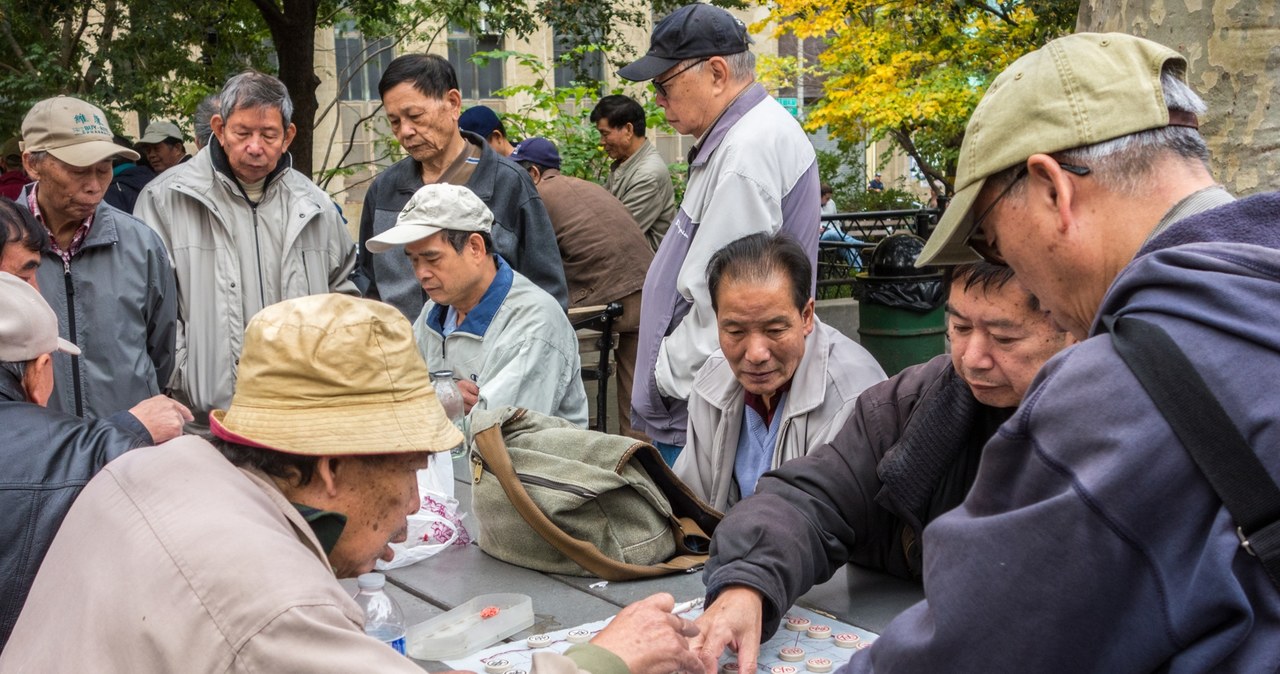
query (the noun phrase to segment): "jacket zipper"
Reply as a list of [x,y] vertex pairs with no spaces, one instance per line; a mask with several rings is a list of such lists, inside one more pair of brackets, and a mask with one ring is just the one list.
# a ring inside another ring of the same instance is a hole
[[[538,486],[554,490],[572,494],[584,499],[593,499],[598,497],[598,493],[579,486],[556,481],[538,476],[523,474],[517,472],[516,476],[521,483],[534,486]],[[485,461],[481,459],[482,470],[494,474]]]
[[[72,343],[77,343],[76,334],[76,322],[75,293],[69,261],[64,260],[64,277],[68,310],[68,334]],[[80,375],[80,356],[71,356],[72,374],[76,416],[83,417],[84,413],[82,397],[83,393]]]
[[253,219],[253,227],[254,231],[256,267],[259,282],[260,308],[264,308],[268,305],[265,300],[265,284],[262,272],[261,261],[261,252],[259,234],[259,220],[257,214],[257,204],[250,200],[251,211]]

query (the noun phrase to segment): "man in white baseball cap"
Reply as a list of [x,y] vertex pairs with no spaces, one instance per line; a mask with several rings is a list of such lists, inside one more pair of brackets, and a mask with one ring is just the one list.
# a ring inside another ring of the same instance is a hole
[[34,180],[16,199],[50,235],[36,275],[42,296],[56,310],[62,337],[84,349],[82,355],[56,354],[54,391],[49,406],[87,418],[105,417],[164,391],[175,364],[177,297],[173,269],[161,238],[143,222],[103,202],[112,177],[112,158],[122,156],[136,161],[138,153],[114,143],[109,121],[101,109],[77,98],[60,96],[37,102],[23,119],[23,165]]
[[7,570],[0,578],[0,596],[8,598],[0,604],[0,650],[4,647],[41,562],[64,517],[83,485],[111,460],[131,449],[163,442],[177,436],[191,414],[179,404],[160,395],[103,420],[87,420],[45,408],[54,385],[52,353],[80,356],[80,348],[59,336],[57,320],[51,308],[32,285],[12,274],[0,271],[0,428],[4,428],[0,451],[0,540],[6,541],[0,552],[0,566]]
[[401,246],[429,300],[414,324],[415,338],[430,369],[452,369],[463,393],[466,409],[513,405],[564,418],[583,427],[588,423],[588,411],[575,332],[556,299],[510,267],[494,250],[490,232],[494,217],[488,208],[471,190],[458,185],[430,184],[419,189],[400,212],[395,226],[367,241],[368,251],[378,254]]

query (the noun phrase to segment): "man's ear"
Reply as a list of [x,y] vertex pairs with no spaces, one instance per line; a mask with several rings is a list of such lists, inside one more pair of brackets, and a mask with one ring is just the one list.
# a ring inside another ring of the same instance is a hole
[[805,337],[811,334],[815,326],[814,320],[815,316],[815,299],[809,298],[801,314]]
[[296,124],[290,123],[285,131],[283,142],[283,149],[287,150],[292,141],[296,135]]
[[220,143],[222,143],[225,126],[225,119],[219,114],[215,114],[210,117],[210,128],[213,133],[218,139]]
[[317,481],[327,496],[332,497],[337,495],[338,491],[337,483],[339,478],[338,474],[341,461],[334,457],[325,456],[318,459],[313,474],[313,481]]
[[1064,232],[1075,224],[1075,202],[1078,191],[1070,173],[1062,169],[1058,161],[1046,154],[1036,154],[1027,159],[1028,174],[1026,190],[1028,207],[1051,210],[1056,212],[1059,232]]
[[731,79],[729,66],[726,60],[721,56],[713,56],[708,59],[703,67],[710,69],[712,76],[712,88],[715,93],[720,93],[729,86]]
[[51,354],[42,354],[28,363],[21,384],[27,400],[42,407],[46,406],[51,395],[52,387],[45,387],[41,385],[47,381],[52,381],[52,359]]

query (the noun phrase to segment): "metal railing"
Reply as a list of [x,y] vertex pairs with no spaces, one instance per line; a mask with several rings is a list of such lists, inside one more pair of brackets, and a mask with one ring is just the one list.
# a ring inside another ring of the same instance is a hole
[[843,235],[852,235],[858,242],[838,241],[820,241],[817,262],[817,299],[853,296],[856,273],[864,267],[871,248],[882,239],[895,232],[908,231],[928,240],[942,212],[937,209],[900,210],[842,213],[821,216],[823,231],[827,231],[833,223]]

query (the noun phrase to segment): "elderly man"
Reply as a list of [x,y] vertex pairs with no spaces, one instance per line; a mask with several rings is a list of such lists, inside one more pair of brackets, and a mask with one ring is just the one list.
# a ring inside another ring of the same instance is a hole
[[296,130],[290,120],[294,108],[286,88],[276,77],[250,71],[232,77],[220,92],[220,111],[211,118],[213,140],[195,158],[174,168],[150,183],[139,199],[135,213],[158,232],[174,258],[181,298],[180,363],[171,386],[176,397],[191,406],[197,418],[192,430],[202,430],[210,410],[230,404],[246,323],[258,310],[285,299],[331,292],[358,293],[349,278],[356,260],[354,245],[344,223],[328,196],[304,175],[291,168],[287,150]]
[[595,124],[605,151],[613,161],[605,187],[624,204],[636,220],[653,250],[657,250],[676,213],[673,184],[667,164],[646,137],[646,116],[644,108],[632,98],[624,95],[612,95],[601,98],[590,114],[590,121]]
[[36,103],[23,121],[24,165],[35,181],[16,200],[46,229],[49,239],[37,276],[41,293],[58,316],[63,337],[80,347],[83,355],[55,354],[55,384],[51,408],[89,418],[103,418],[162,392],[174,371],[178,300],[170,258],[160,238],[141,221],[105,203],[103,198],[112,177],[112,157],[123,156],[136,161],[138,153],[115,144],[104,112],[77,98],[60,96]]
[[148,124],[143,136],[135,144],[147,160],[152,169],[158,174],[192,158],[186,151],[181,129],[175,123],[161,121]]
[[464,186],[432,183],[419,189],[400,213],[395,226],[369,240],[366,245],[374,254],[401,248],[429,300],[414,324],[415,335],[424,358],[431,368],[453,370],[462,394],[466,411],[512,405],[563,418],[582,427],[588,423],[587,401],[582,381],[576,333],[553,298],[507,264],[504,258],[495,252],[491,236],[493,216],[476,195]]
[[11,274],[38,289],[37,272],[41,263],[41,255],[48,242],[48,233],[28,212],[18,207],[13,201],[6,198],[0,198],[0,250],[0,272]]
[[[1213,180],[1206,164],[1207,148],[1196,127],[1205,106],[1184,81],[1186,61],[1167,46],[1121,34],[1077,34],[1055,40],[1016,61],[995,79],[970,120],[960,154],[955,197],[918,263],[953,263],[978,253],[992,261],[1006,261],[1059,324],[1084,341],[1044,367],[1018,411],[987,444],[976,483],[964,503],[928,527],[924,580],[928,599],[897,618],[869,651],[853,657],[849,671],[1246,672],[1271,670],[1280,651],[1280,592],[1255,550],[1269,551],[1267,536],[1236,520],[1153,400],[1154,393],[1139,382],[1118,350],[1143,323],[1165,332],[1193,361],[1178,376],[1200,378],[1228,421],[1211,429],[1224,440],[1213,454],[1227,456],[1231,432],[1246,438],[1256,469],[1225,471],[1229,478],[1273,482],[1280,473],[1280,402],[1267,384],[1280,378],[1280,343],[1274,323],[1280,262],[1280,196],[1265,193],[1237,202]],[[1171,351],[1140,342],[1137,347],[1167,361]]]
[[[599,184],[560,174],[561,159],[555,144],[544,138],[530,138],[521,142],[510,158],[528,171],[550,215],[563,261],[570,295],[570,307],[577,307],[620,303],[624,311],[612,324],[617,335],[617,398],[619,411],[629,409],[634,378],[644,278],[653,257],[639,228],[624,205]],[[628,413],[619,414],[620,434],[646,439],[632,429]]]
[[416,319],[426,301],[408,261],[400,256],[375,256],[367,249],[368,240],[390,229],[412,195],[426,184],[464,185],[476,194],[494,216],[492,239],[497,253],[516,271],[553,296],[564,311],[568,306],[567,288],[553,228],[539,196],[522,169],[495,152],[482,137],[458,130],[461,96],[453,67],[439,55],[404,55],[391,62],[379,81],[379,91],[389,123],[400,145],[409,155],[378,175],[366,194],[360,222],[361,274],[369,286],[366,294],[394,305],[411,320]]
[[651,80],[670,125],[698,140],[689,155],[689,181],[676,219],[660,247],[645,281],[637,370],[647,375],[633,390],[633,425],[651,437],[669,460],[673,460],[685,442],[688,399],[695,374],[718,344],[714,317],[704,273],[710,257],[725,244],[752,233],[783,231],[798,242],[813,262],[816,258],[819,229],[819,183],[815,152],[797,121],[754,80],[754,62],[745,25],[721,8],[706,4],[691,4],[678,9],[655,26],[648,54],[618,72],[623,78],[635,81]]
[[885,380],[885,372],[867,350],[817,319],[809,286],[812,267],[803,248],[785,236],[759,233],[737,240],[713,255],[707,273],[713,308],[716,314],[721,349],[710,357],[695,379],[690,399],[688,442],[673,469],[700,497],[722,512],[754,492],[759,476],[785,462],[803,456],[840,432],[864,388]]
[[513,153],[515,149],[506,133],[505,128],[498,116],[491,108],[483,105],[478,105],[469,108],[460,115],[458,123],[460,129],[483,138],[494,151],[503,156],[508,157]]
[[[4,442],[0,444],[0,512],[6,513],[0,520],[0,566],[6,570],[0,579],[0,651],[3,650],[41,562],[65,514],[83,485],[108,462],[129,450],[177,437],[190,414],[179,404],[159,395],[109,419],[88,420],[44,408],[53,389],[53,352],[79,355],[77,347],[58,337],[57,318],[35,288],[16,276],[0,271],[0,428],[4,428]],[[11,229],[21,214],[11,203],[0,202],[0,226]]]
[[[118,672],[335,671],[421,672],[417,665],[363,632],[364,613],[335,579],[371,571],[377,559],[390,557],[389,543],[406,539],[406,516],[420,507],[416,476],[432,455],[463,441],[437,401],[407,321],[391,306],[338,294],[293,299],[264,309],[247,327],[239,387],[229,409],[211,415],[217,447],[195,436],[132,452],[108,465],[77,499],[49,550],[7,649],[0,656],[0,671],[114,671]],[[539,654],[534,672],[575,673],[579,663],[614,661],[637,674],[660,674],[699,666],[685,640],[692,626],[669,615],[673,600],[659,595],[626,610],[612,628],[567,656]],[[60,647],[68,633],[77,635],[74,648]]]
[[[980,263],[957,267],[951,275],[946,313],[951,352],[903,371],[861,393],[850,416],[827,443],[760,479],[756,494],[731,510],[716,532],[706,576],[709,606],[701,621],[707,651],[717,653],[729,642],[738,644],[739,662],[748,667],[756,658],[759,642],[773,633],[781,615],[796,598],[849,562],[880,569],[902,578],[918,579],[922,572],[921,532],[929,522],[960,503],[973,482],[985,443],[1014,412],[1042,364],[1071,342],[1006,267]],[[819,537],[830,541],[827,546],[813,544]]]

